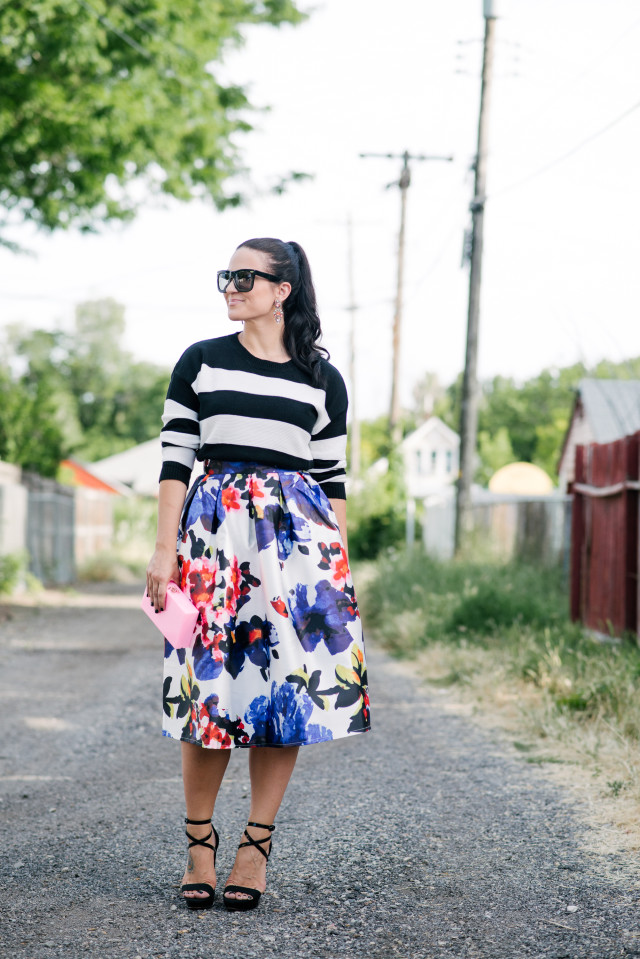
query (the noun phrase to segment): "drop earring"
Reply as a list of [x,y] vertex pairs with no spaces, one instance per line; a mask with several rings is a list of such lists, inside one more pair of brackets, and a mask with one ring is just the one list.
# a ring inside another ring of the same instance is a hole
[[276,298],[274,305],[273,315],[276,323],[280,323],[283,319],[284,315],[281,302]]

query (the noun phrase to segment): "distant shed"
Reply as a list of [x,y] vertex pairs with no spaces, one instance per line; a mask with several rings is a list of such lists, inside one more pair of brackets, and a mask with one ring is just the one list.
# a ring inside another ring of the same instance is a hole
[[112,484],[103,480],[91,471],[90,468],[73,459],[69,458],[60,462],[60,467],[62,474],[62,482],[69,480],[69,485],[86,488],[117,495],[121,495],[123,491],[121,487]]
[[160,436],[91,464],[91,470],[101,477],[106,483],[120,484],[136,495],[149,496],[157,496],[159,477],[162,461],[162,453]]
[[575,452],[577,446],[588,446],[592,443],[607,444],[640,431],[640,380],[612,380],[583,378],[579,384],[570,423],[565,438],[558,468],[560,488],[566,490],[575,478]]

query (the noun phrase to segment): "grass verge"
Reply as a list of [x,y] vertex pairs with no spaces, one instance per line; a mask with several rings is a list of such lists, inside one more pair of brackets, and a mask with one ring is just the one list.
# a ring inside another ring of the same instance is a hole
[[394,656],[410,660],[432,687],[450,690],[477,718],[505,731],[524,761],[545,766],[569,785],[588,786],[589,803],[596,818],[618,823],[630,838],[625,845],[640,849],[640,695],[640,649],[630,638],[600,642],[568,619],[567,587],[559,570],[522,565],[461,562],[439,562],[414,552],[390,554],[360,570],[360,599],[367,628]]

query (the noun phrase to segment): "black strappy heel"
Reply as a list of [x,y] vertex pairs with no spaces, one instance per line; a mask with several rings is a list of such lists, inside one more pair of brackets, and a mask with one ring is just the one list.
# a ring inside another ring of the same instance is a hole
[[[190,891],[207,892],[206,897],[183,897],[189,909],[210,909],[215,899],[215,888],[205,882],[198,883],[186,883],[181,886],[181,892]],[[215,868],[216,855],[219,843],[219,836],[214,826],[211,823],[211,832],[202,839],[195,838],[185,829],[185,833],[189,841],[188,850],[197,845],[205,846],[213,851],[214,866]],[[202,825],[210,824],[210,820],[202,820],[198,821],[185,818],[185,824]],[[207,841],[215,836],[215,846]]]
[[[232,884],[225,887],[223,897],[224,906],[229,910],[242,911],[250,910],[258,906],[262,893],[256,889]],[[248,822],[246,825],[270,831],[268,836],[258,840],[254,839],[245,828],[244,833],[248,841],[240,843],[238,848],[253,846],[268,860],[271,852],[271,844],[268,853],[261,845],[265,843],[271,843],[271,835],[275,829],[275,825],[267,825],[255,822]],[[241,893],[252,897],[248,899],[227,898],[227,892]]]

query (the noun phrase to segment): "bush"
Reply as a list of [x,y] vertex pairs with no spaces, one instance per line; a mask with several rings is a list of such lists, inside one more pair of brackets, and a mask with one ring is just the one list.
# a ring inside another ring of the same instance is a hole
[[374,559],[386,550],[396,547],[403,543],[405,538],[406,496],[401,465],[391,456],[387,472],[367,481],[361,490],[350,495],[348,505],[348,534],[350,559]]
[[456,604],[447,623],[448,631],[466,631],[483,635],[491,634],[496,628],[524,624],[539,627],[552,624],[566,616],[566,605],[562,591],[559,596],[557,588],[559,579],[554,571],[550,592],[546,585],[545,571],[524,566],[510,565],[494,569],[490,578],[480,579]]
[[26,571],[26,557],[22,554],[11,554],[7,555],[0,555],[0,595],[6,595],[11,594]]
[[404,614],[419,614],[417,633],[402,638],[402,648],[414,651],[435,639],[465,637],[470,641],[483,644],[499,630],[521,625],[545,628],[566,621],[568,615],[565,588],[557,570],[510,563],[439,562],[423,554],[404,551],[377,563],[375,575],[369,580],[364,597],[365,607],[371,617],[376,620],[386,642],[394,646],[398,629],[395,621],[399,610]]

